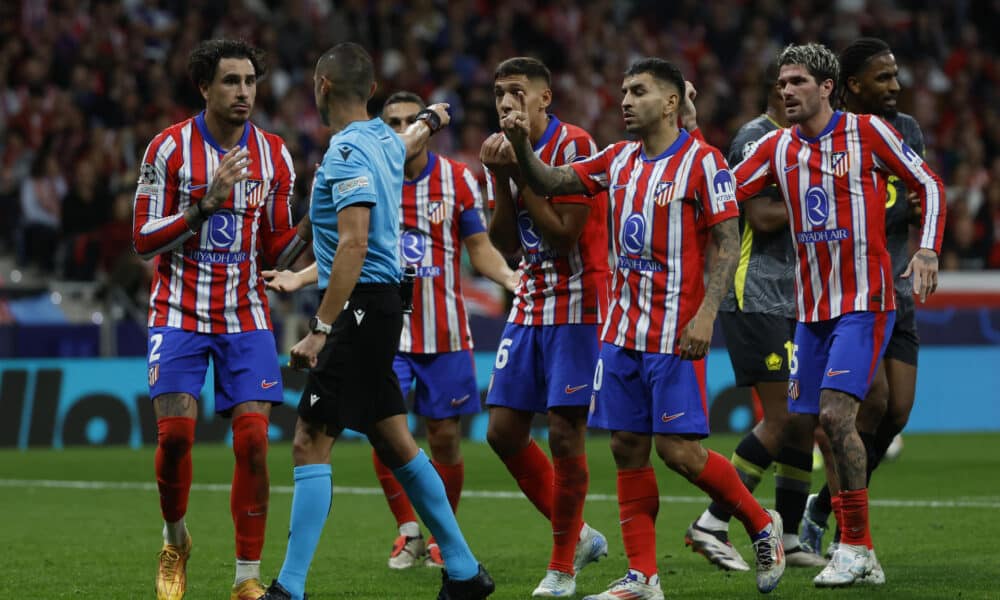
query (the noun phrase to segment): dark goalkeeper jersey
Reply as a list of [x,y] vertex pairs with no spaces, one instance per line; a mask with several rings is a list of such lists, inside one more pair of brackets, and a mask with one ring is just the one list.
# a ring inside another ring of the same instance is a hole
[[[730,312],[741,310],[748,313],[763,313],[796,318],[795,285],[794,281],[796,265],[794,244],[788,228],[784,227],[775,232],[767,233],[756,232],[751,229],[741,209],[741,252],[733,287],[720,306],[720,310]],[[729,165],[736,166],[752,153],[757,141],[771,131],[779,129],[778,125],[766,115],[761,115],[742,126],[734,138],[727,158]],[[776,186],[771,186],[759,195],[781,200],[780,193]]]
[[[913,212],[907,199],[908,191],[904,182],[895,176],[890,176],[888,183],[888,195],[886,202],[887,247],[891,256],[897,311],[901,313],[915,310],[915,303],[912,293],[912,283],[910,279],[902,279],[901,275],[905,270],[910,258],[908,245],[910,224],[913,220]],[[899,133],[907,145],[922,157],[925,149],[921,129],[913,116],[899,112],[895,118],[887,120]]]

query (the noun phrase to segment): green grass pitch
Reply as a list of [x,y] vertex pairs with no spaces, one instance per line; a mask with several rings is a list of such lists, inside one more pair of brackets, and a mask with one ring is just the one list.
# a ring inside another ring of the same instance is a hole
[[[161,525],[153,474],[153,450],[103,449],[0,451],[0,522],[3,583],[0,597],[24,599],[98,598],[105,600],[151,598]],[[874,540],[889,582],[880,589],[816,590],[811,584],[812,571],[789,570],[772,598],[1000,598],[1000,555],[995,541],[1000,535],[1000,434],[906,435],[902,458],[879,469],[871,489]],[[308,579],[311,599],[435,599],[440,582],[439,571],[422,567],[393,573],[385,565],[396,528],[373,475],[368,444],[344,441],[333,450],[335,501]],[[527,598],[546,570],[551,540],[548,526],[524,497],[511,497],[517,486],[486,445],[467,443],[465,447],[467,492],[457,515],[471,546],[497,581],[496,600]],[[232,467],[232,452],[222,445],[195,445],[194,458],[196,490],[192,491],[187,521],[194,540],[187,599],[227,599],[233,575],[233,542],[228,493]],[[721,573],[683,545],[683,531],[708,502],[697,488],[657,465],[663,502],[659,513],[657,547],[662,584],[667,598],[729,599],[757,597],[752,573]],[[605,437],[589,440],[591,491],[584,517],[610,539],[610,556],[579,574],[577,597],[598,592],[624,573],[626,564],[618,526],[614,470]],[[284,554],[291,497],[290,447],[280,443],[271,448],[272,498],[262,570],[267,581],[276,574]],[[729,456],[738,438],[716,435],[707,444]],[[747,559],[751,548],[738,522],[734,522],[732,538]],[[769,477],[760,485],[759,496],[771,503],[773,483]],[[93,482],[88,487],[64,482]]]

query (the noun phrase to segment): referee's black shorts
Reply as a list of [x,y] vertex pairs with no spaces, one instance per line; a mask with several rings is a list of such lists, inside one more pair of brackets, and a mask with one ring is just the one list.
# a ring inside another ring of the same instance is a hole
[[391,284],[369,284],[359,283],[355,287],[347,305],[332,326],[332,331],[318,357],[317,366],[311,370],[298,407],[298,414],[311,425],[325,424],[328,435],[337,436],[345,427],[368,435],[375,423],[392,416],[406,413],[404,401],[393,365],[399,342],[402,325],[402,309],[398,286]]
[[789,350],[794,340],[796,321],[782,316],[769,314],[719,311],[718,316],[723,332],[738,386],[751,386],[760,382],[787,382],[789,378]]

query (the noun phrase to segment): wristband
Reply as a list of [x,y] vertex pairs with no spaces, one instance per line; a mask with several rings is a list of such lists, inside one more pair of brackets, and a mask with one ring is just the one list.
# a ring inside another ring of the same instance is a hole
[[426,108],[417,113],[416,119],[418,121],[424,121],[428,127],[431,135],[432,135],[441,129],[442,125],[440,116],[433,110]]
[[194,206],[195,206],[200,218],[204,220],[208,218],[209,217],[205,213],[201,207],[200,201],[196,202]]

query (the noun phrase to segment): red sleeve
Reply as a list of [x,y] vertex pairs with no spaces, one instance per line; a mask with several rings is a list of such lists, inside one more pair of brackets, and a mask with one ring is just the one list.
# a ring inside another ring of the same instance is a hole
[[[567,141],[559,150],[562,162],[556,164],[563,165],[568,164],[573,165],[583,162],[597,153],[596,145],[591,137],[581,130],[579,134]],[[591,199],[586,195],[564,195],[550,197],[553,204],[567,203],[572,204],[591,204]],[[593,195],[592,191],[589,195]]]
[[700,151],[700,163],[704,176],[700,180],[703,187],[701,191],[701,201],[703,209],[710,227],[729,219],[739,217],[739,211],[735,193],[735,181],[722,154],[714,147],[705,145],[704,150]]
[[305,248],[306,242],[297,236],[297,230],[292,221],[291,205],[295,180],[294,165],[289,152],[281,140],[271,138],[267,140],[276,145],[270,149],[274,170],[274,176],[263,208],[262,239],[263,256],[266,264],[281,269],[291,264]]
[[922,209],[922,224],[919,246],[940,253],[945,225],[946,209],[945,189],[941,180],[929,167],[918,153],[908,146],[894,129],[880,118],[868,115],[861,115],[858,119],[862,140],[869,144],[880,165],[903,180],[909,189],[917,192],[920,198]]
[[495,210],[496,196],[495,189],[496,183],[496,179],[492,172],[483,165],[486,196],[486,207],[491,211]]
[[772,168],[772,162],[775,140],[782,130],[777,130],[768,134],[759,140],[753,152],[731,171],[736,183],[735,197],[737,201],[741,202],[758,195],[769,185],[776,183]]
[[582,161],[572,163],[571,166],[587,190],[587,195],[592,196],[608,189],[609,185],[609,177],[608,172],[611,161],[617,150],[617,145],[612,145]]
[[189,229],[182,212],[178,211],[176,168],[180,162],[177,141],[165,131],[155,137],[145,151],[140,168],[134,200],[132,236],[133,246],[138,255],[146,259],[171,250],[182,244],[194,234]]

